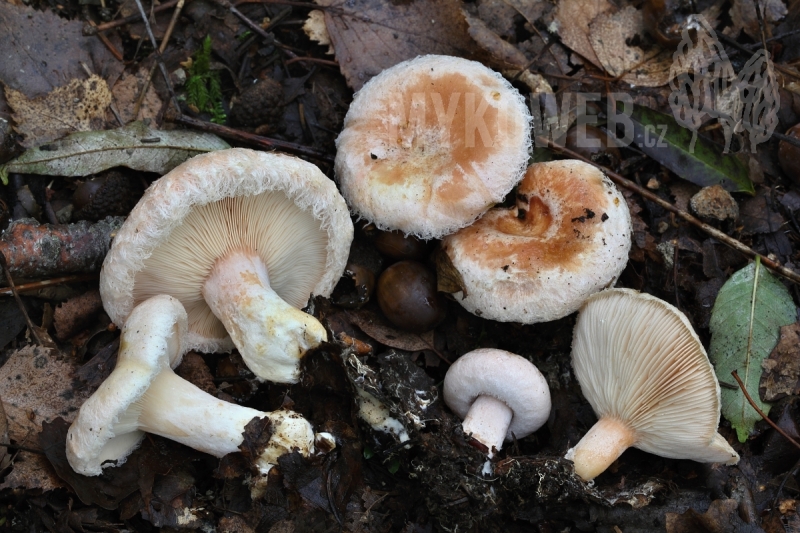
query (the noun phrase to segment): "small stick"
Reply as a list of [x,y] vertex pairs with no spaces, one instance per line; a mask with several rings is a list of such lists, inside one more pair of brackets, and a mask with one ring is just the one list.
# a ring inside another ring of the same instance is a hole
[[0,268],[2,268],[4,275],[11,291],[23,316],[24,317],[29,329],[36,339],[38,344],[42,346],[49,345],[44,343],[42,338],[39,335],[38,328],[34,326],[20,297],[14,286],[13,279],[7,267],[6,262],[5,255],[0,252]]
[[[163,54],[165,50],[175,26],[184,6],[185,0],[178,0],[178,2],[165,34],[159,47],[159,53]],[[155,63],[151,68],[141,90],[140,94],[136,101],[132,115],[132,120],[136,120],[148,90],[157,65]],[[101,39],[103,37],[101,33],[100,35]]]
[[157,62],[159,66],[166,85],[170,94],[173,105],[175,107],[176,111],[180,113],[180,106],[165,65],[157,42],[152,31],[146,12],[142,4],[141,0],[135,0],[137,6],[139,10],[141,18],[145,26],[147,33],[152,45],[156,52]]
[[738,383],[741,390],[747,400],[753,408],[766,422],[795,446],[800,449],[800,444],[796,441],[783,430],[767,417],[767,416],[755,403],[748,392],[743,382],[735,369],[731,374]]
[[701,221],[687,212],[682,210],[659,197],[655,194],[605,167],[594,162],[567,148],[542,137],[536,137],[537,142],[545,142],[552,148],[575,159],[579,159],[604,171],[612,181],[619,185],[633,191],[664,208],[668,211],[674,213],[686,221],[700,229],[719,241],[751,258],[759,257],[763,264],[780,275],[800,285],[800,275],[785,267],[779,263],[760,254],[743,243],[731,237],[719,230]]
[[335,61],[318,58],[310,57],[295,57],[289,59],[285,61],[285,66],[295,62],[308,62],[321,64],[334,67],[339,68],[339,64]]
[[326,161],[333,162],[334,158],[327,154],[313,148],[285,141],[277,140],[248,133],[228,127],[200,120],[184,115],[179,115],[171,119],[171,120],[225,137],[239,141],[246,142],[267,149],[280,149]]
[[[75,282],[92,281],[98,279],[98,274],[82,274],[80,275],[66,276],[33,282],[19,284],[15,286],[16,292],[25,292],[45,288],[49,286]],[[10,288],[2,288],[0,291],[0,295],[9,296],[14,294],[14,290]]]
[[[94,26],[95,25],[88,26],[84,28],[84,35],[90,35],[101,32],[138,21],[141,18],[140,15],[132,15],[127,17],[113,21]],[[167,10],[175,6],[180,0],[169,0],[169,1],[161,4],[153,9],[153,13],[159,13]]]

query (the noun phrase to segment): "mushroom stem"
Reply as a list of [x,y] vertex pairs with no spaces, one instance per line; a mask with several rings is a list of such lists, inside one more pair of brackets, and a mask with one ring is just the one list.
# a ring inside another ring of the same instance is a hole
[[217,457],[239,451],[246,425],[255,418],[268,418],[272,424],[272,435],[265,449],[256,460],[256,465],[263,473],[275,465],[279,456],[296,448],[305,456],[313,452],[315,437],[310,423],[295,412],[281,410],[270,413],[219,400],[178,376],[170,368],[164,368],[154,380],[145,394],[125,415],[137,429],[162,436]]
[[628,448],[635,444],[637,440],[634,430],[624,423],[616,419],[608,417],[602,417],[578,443],[575,447],[567,451],[566,458],[573,461],[576,474],[586,481],[590,481],[605,470]]
[[296,383],[299,378],[299,362],[308,350],[327,340],[326,330],[316,319],[285,302],[270,286],[266,265],[256,253],[237,249],[217,261],[203,286],[203,295],[212,312],[224,325],[247,365],[259,379],[283,383]]
[[489,448],[488,458],[493,457],[495,453],[501,449],[514,412],[503,402],[488,395],[480,395],[474,401],[462,423],[462,430]]

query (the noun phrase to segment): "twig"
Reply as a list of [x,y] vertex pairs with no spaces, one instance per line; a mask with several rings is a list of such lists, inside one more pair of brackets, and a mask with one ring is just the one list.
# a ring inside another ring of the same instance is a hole
[[743,243],[715,228],[702,222],[695,217],[659,197],[655,194],[605,167],[598,164],[567,148],[542,137],[536,137],[536,143],[545,142],[552,148],[561,153],[583,161],[603,170],[609,178],[618,185],[633,191],[664,208],[664,209],[677,215],[689,223],[700,229],[724,244],[753,259],[759,257],[763,264],[778,274],[800,285],[800,275],[785,267],[779,263],[760,254]]
[[327,154],[313,148],[289,142],[260,136],[248,133],[228,127],[200,120],[182,114],[171,118],[172,121],[180,123],[213,133],[217,134],[223,137],[240,141],[268,149],[279,149],[329,162],[333,162],[334,158]]
[[308,62],[321,64],[334,67],[339,68],[339,64],[335,61],[318,58],[310,57],[294,57],[286,60],[284,64],[288,65],[295,62]]
[[42,346],[46,346],[39,334],[38,328],[34,326],[28,314],[24,304],[15,288],[13,279],[7,267],[5,256],[4,254],[0,253],[0,268],[2,268],[6,281],[28,326],[28,327],[36,339],[38,344]]
[[[132,15],[127,17],[102,24],[94,26],[94,25],[85,27],[83,31],[84,35],[91,35],[138,21],[141,18],[140,15]],[[153,8],[153,13],[159,13],[167,10],[175,6],[180,0],[170,0],[161,4]]]
[[180,112],[180,106],[165,65],[157,42],[152,31],[146,12],[142,4],[141,0],[135,0],[137,6],[139,10],[141,18],[145,26],[148,36],[155,51],[157,59],[157,62],[159,66],[166,85],[170,94],[173,105],[178,112]]
[[[159,53],[163,54],[165,50],[175,26],[184,6],[185,0],[178,0],[176,7],[165,34],[159,47]],[[132,115],[132,120],[136,120],[147,93],[157,65],[155,63],[151,68],[145,81],[143,84],[140,94],[136,101]]]
[[5,447],[14,450],[27,451],[25,452],[40,454],[44,455],[45,453],[42,449],[31,448],[27,447],[13,444],[0,442],[0,447]]
[[795,447],[800,448],[800,444],[772,421],[767,416],[755,403],[748,392],[743,382],[739,376],[736,370],[733,370],[732,375],[737,382],[746,399],[757,413],[774,429],[792,443]]
[[[24,292],[41,289],[49,286],[75,282],[92,281],[98,279],[98,274],[82,274],[80,275],[66,276],[33,282],[25,283],[16,285],[15,288],[16,292]],[[9,296],[14,294],[14,290],[10,288],[2,288],[0,291],[0,295]]]

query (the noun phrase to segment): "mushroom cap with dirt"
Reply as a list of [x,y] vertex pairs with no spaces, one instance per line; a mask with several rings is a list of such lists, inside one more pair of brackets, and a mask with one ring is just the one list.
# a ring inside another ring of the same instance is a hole
[[520,439],[539,429],[548,419],[551,408],[550,392],[545,378],[533,364],[522,356],[498,349],[480,348],[463,355],[449,368],[444,380],[443,397],[448,407],[463,420],[462,430],[486,447],[490,458],[501,449],[504,440]]
[[249,368],[261,379],[291,384],[299,379],[299,358],[328,337],[324,328],[314,317],[300,311],[312,295],[328,296],[344,270],[354,231],[345,202],[332,182],[312,164],[287,155],[236,148],[195,156],[152,184],[131,213],[114,240],[101,271],[100,289],[105,309],[116,324],[123,325],[136,305],[155,295],[169,294],[182,302],[189,316],[188,348],[203,352],[229,351],[236,345]]
[[472,225],[444,238],[441,247],[460,278],[461,291],[455,293],[455,299],[467,310],[484,318],[506,322],[534,323],[552,321],[576,311],[588,296],[614,284],[627,263],[632,231],[630,214],[625,200],[613,183],[596,167],[575,159],[532,164],[517,188],[515,207],[492,209]]
[[375,76],[357,92],[345,118],[343,129],[337,140],[336,173],[342,192],[354,214],[366,219],[382,229],[397,230],[426,239],[441,237],[469,224],[506,195],[520,179],[527,165],[530,147],[530,113],[521,94],[498,73],[477,62],[452,56],[426,55],[402,62]]
[[68,430],[66,446],[67,459],[76,472],[89,476],[100,475],[105,467],[122,464],[133,450],[137,448],[146,432],[156,434],[218,457],[238,451],[247,424],[255,418],[267,418],[272,425],[272,436],[254,465],[261,473],[267,473],[281,455],[296,450],[307,456],[314,451],[315,436],[310,424],[299,414],[286,410],[264,412],[219,400],[173,373],[186,350],[187,314],[183,307],[174,297],[162,295],[148,299],[133,310],[122,330],[120,349],[115,369],[92,396],[82,405],[77,417]]
[[702,344],[683,313],[658,298],[629,289],[610,289],[592,295],[582,307],[575,326],[572,350],[573,369],[583,393],[599,420],[565,457],[574,462],[576,473],[585,480],[595,479],[630,446],[664,457],[730,464],[738,463],[739,456],[717,431],[720,414],[720,390],[716,375]]

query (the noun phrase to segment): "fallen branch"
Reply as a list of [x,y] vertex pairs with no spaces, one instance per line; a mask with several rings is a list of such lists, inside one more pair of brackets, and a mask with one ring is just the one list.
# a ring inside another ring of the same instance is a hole
[[633,191],[647,199],[657,204],[666,210],[675,214],[691,224],[705,232],[722,243],[736,250],[753,259],[760,257],[761,262],[772,271],[800,285],[800,275],[777,262],[762,255],[738,240],[709,225],[704,223],[689,213],[664,200],[652,192],[646,189],[603,166],[598,164],[567,148],[542,137],[537,137],[536,142],[547,142],[548,146],[561,153],[570,157],[584,161],[604,171],[608,177],[618,185]]
[[743,382],[739,376],[736,370],[733,370],[732,375],[737,382],[746,399],[757,413],[771,426],[794,445],[795,447],[800,448],[800,444],[772,421],[767,416],[755,403],[748,392]]
[[108,217],[104,220],[94,223],[83,221],[72,224],[62,225],[40,224],[31,218],[13,221],[0,237],[0,253],[4,256],[8,271],[15,278],[47,278],[68,273],[79,273],[98,272],[111,244],[111,239],[125,219],[121,217]]

